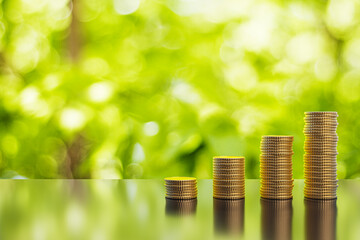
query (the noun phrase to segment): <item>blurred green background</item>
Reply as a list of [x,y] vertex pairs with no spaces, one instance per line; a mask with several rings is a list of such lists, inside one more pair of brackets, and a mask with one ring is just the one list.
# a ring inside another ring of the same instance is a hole
[[275,134],[294,135],[294,178],[303,178],[302,168],[304,111],[339,111],[338,178],[360,178],[360,2],[355,0],[316,1],[198,0],[76,0],[12,0],[0,3],[0,177],[5,178],[157,178],[175,175],[189,175],[201,178],[212,178],[212,155],[244,155],[246,159],[246,178],[259,177],[259,144],[262,135]]

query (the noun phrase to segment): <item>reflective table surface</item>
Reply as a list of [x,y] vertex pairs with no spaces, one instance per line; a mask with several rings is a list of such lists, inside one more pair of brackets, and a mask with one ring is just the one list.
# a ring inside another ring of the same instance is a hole
[[246,179],[246,200],[226,200],[212,199],[212,180],[198,180],[198,198],[194,200],[180,201],[165,199],[164,180],[0,180],[0,239],[30,239],[43,240],[85,239],[95,240],[110,239],[266,239],[360,239],[360,180],[339,180],[338,200],[317,201],[304,199],[303,194],[304,180],[295,180],[293,200],[275,200],[259,199],[259,180]]

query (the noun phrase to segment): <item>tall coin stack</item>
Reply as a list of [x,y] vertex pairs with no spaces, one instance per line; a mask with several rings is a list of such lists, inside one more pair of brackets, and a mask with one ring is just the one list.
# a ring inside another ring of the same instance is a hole
[[197,183],[196,178],[190,177],[167,177],[169,178],[165,178],[166,198],[173,199],[192,199],[197,198]]
[[292,165],[292,158],[293,152],[292,148],[293,140],[293,136],[263,136],[261,142],[260,169],[260,175],[261,181],[260,194],[262,198],[273,199],[291,199],[292,197],[293,182]]
[[222,156],[218,157],[213,157],[213,197],[220,199],[241,199],[245,197],[245,157],[237,157]]
[[338,154],[337,149],[337,145],[338,137],[336,131],[338,125],[337,120],[338,115],[337,112],[305,112],[305,125],[304,129],[305,139],[304,151],[305,149],[304,162],[304,172],[305,182],[304,195],[306,198],[317,199],[336,199],[337,182],[337,163],[336,159]]

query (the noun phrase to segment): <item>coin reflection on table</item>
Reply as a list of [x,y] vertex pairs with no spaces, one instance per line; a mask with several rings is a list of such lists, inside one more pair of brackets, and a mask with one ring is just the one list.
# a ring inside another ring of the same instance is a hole
[[261,198],[261,217],[262,239],[265,240],[288,240],[292,238],[292,199],[282,200],[267,199]]
[[192,215],[196,213],[197,201],[197,199],[172,199],[166,198],[166,208],[165,206],[166,214],[169,215]]
[[219,199],[213,198],[214,220],[214,224],[215,232],[228,235],[242,235],[244,227],[244,207],[245,199],[235,199],[231,200],[223,199]]
[[306,239],[309,240],[315,239],[318,240],[331,240],[336,239],[336,222],[337,212],[336,199],[328,200],[324,200],[306,199],[305,197],[305,223]]

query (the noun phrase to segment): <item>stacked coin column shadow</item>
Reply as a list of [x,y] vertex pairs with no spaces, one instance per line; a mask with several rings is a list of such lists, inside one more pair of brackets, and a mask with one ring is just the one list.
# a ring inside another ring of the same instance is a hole
[[262,198],[273,199],[291,199],[292,197],[293,182],[292,165],[292,158],[293,152],[292,148],[293,140],[293,136],[263,136],[261,142],[260,169],[260,181],[261,185],[260,190],[260,194]]
[[213,157],[213,197],[220,199],[241,199],[245,197],[245,157],[229,157],[226,156],[222,157]]
[[336,199],[318,200],[320,199],[311,199],[305,198],[305,231],[307,240],[336,240],[336,233],[337,212]]
[[305,149],[304,160],[304,174],[305,182],[304,195],[306,198],[317,199],[336,199],[337,181],[337,145],[338,137],[336,131],[338,125],[337,120],[338,115],[337,112],[305,112],[305,125],[304,130],[305,138],[304,151]]
[[215,233],[219,234],[232,235],[237,235],[241,236],[243,234],[244,226],[244,209],[245,199],[237,199],[233,200],[221,199],[213,198],[214,223]]
[[261,219],[262,239],[271,240],[287,240],[291,239],[292,235],[292,220],[293,212],[292,203],[292,199],[281,200],[271,199],[267,199],[263,198],[259,201],[261,201]]
[[196,213],[197,203],[197,198],[193,199],[174,199],[166,198],[166,202],[165,209],[167,215],[177,215],[181,216],[186,215],[192,215]]

